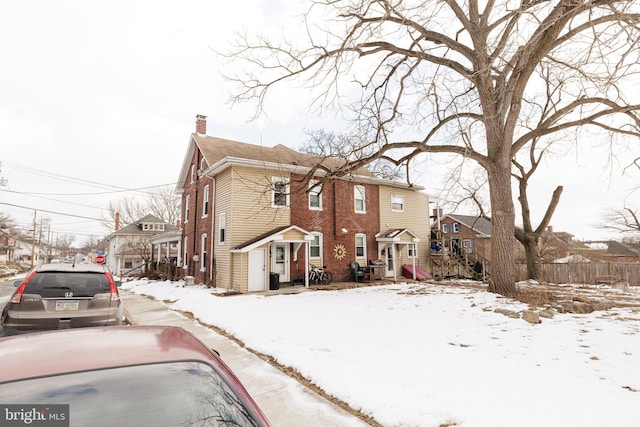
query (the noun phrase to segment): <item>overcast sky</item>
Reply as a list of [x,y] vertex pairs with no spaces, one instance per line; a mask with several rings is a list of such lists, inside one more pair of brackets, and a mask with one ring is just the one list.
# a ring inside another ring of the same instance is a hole
[[[208,134],[266,146],[281,143],[297,149],[304,141],[304,130],[322,128],[339,131],[341,125],[331,118],[306,115],[305,101],[285,90],[271,98],[268,118],[249,123],[250,106],[233,107],[227,103],[230,87],[220,75],[230,69],[212,50],[225,50],[233,38],[233,31],[245,29],[276,33],[288,27],[301,6],[287,0],[220,2],[197,0],[174,2],[133,0],[101,2],[75,1],[26,0],[0,3],[0,176],[9,183],[0,189],[0,211],[10,214],[19,225],[29,229],[35,209],[39,221],[44,215],[52,219],[52,232],[78,234],[77,244],[88,234],[104,235],[105,231],[95,219],[102,218],[109,202],[128,196],[145,197],[143,192],[129,190],[175,183],[197,115],[208,115]],[[542,173],[534,201],[546,203],[556,185],[565,185],[561,204],[552,222],[555,230],[569,232],[580,238],[595,238],[603,235],[592,227],[601,221],[600,211],[606,206],[622,202],[623,192],[635,185],[634,178],[617,179],[610,186],[603,152],[592,156],[570,156]],[[441,173],[430,170],[420,182],[429,190],[440,183],[431,181]]]

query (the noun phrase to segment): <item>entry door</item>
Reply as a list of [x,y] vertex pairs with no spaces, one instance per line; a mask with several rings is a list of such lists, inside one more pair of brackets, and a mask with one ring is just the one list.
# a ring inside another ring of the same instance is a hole
[[394,276],[395,266],[395,245],[389,245],[386,249],[386,276],[388,277],[392,277]]
[[249,252],[248,267],[248,290],[249,292],[266,290],[266,249],[256,249]]
[[289,271],[289,243],[277,243],[273,245],[272,264],[271,268],[273,273],[278,273],[280,282],[290,282]]

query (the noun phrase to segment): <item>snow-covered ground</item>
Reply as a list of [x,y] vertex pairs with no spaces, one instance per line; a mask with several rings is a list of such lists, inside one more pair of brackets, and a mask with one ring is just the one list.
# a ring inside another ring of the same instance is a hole
[[[196,285],[185,287],[182,282],[153,282],[138,280],[124,283],[122,289],[163,300],[171,309],[190,312],[201,322],[217,326],[244,342],[248,348],[273,356],[281,364],[292,367],[330,394],[371,416],[384,426],[450,426],[479,427],[602,426],[640,426],[640,310],[629,308],[619,308],[587,314],[558,314],[535,325],[497,313],[496,307],[519,311],[527,308],[524,304],[486,292],[479,288],[434,284],[402,284],[329,291],[311,291],[294,294],[221,296],[218,290]],[[626,292],[640,299],[640,289],[632,288]]]

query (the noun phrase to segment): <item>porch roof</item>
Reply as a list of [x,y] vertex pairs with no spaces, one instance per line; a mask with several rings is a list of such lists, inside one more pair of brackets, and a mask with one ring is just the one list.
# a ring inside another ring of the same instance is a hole
[[[244,242],[232,248],[231,252],[235,253],[248,252],[269,242],[275,241],[286,242],[302,242],[311,241],[315,238],[311,233],[295,225],[288,226],[284,226],[278,227]],[[290,234],[291,231],[297,232],[300,236],[292,239],[291,237],[285,238],[285,234]]]
[[[420,241],[420,238],[408,228],[396,228],[394,229],[390,229],[380,233],[376,234],[376,242],[401,243],[416,243]],[[410,236],[410,240],[402,239],[405,234]]]
[[148,239],[151,244],[159,244],[164,243],[179,242],[182,238],[182,231],[183,230],[179,229],[163,232],[150,237]]

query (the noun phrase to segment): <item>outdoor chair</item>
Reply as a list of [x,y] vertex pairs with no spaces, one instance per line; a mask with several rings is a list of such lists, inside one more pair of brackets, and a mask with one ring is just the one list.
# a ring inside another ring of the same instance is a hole
[[351,271],[354,278],[355,282],[362,282],[365,280],[370,280],[370,273],[364,268],[360,266],[358,262],[354,261],[350,263],[350,265]]

